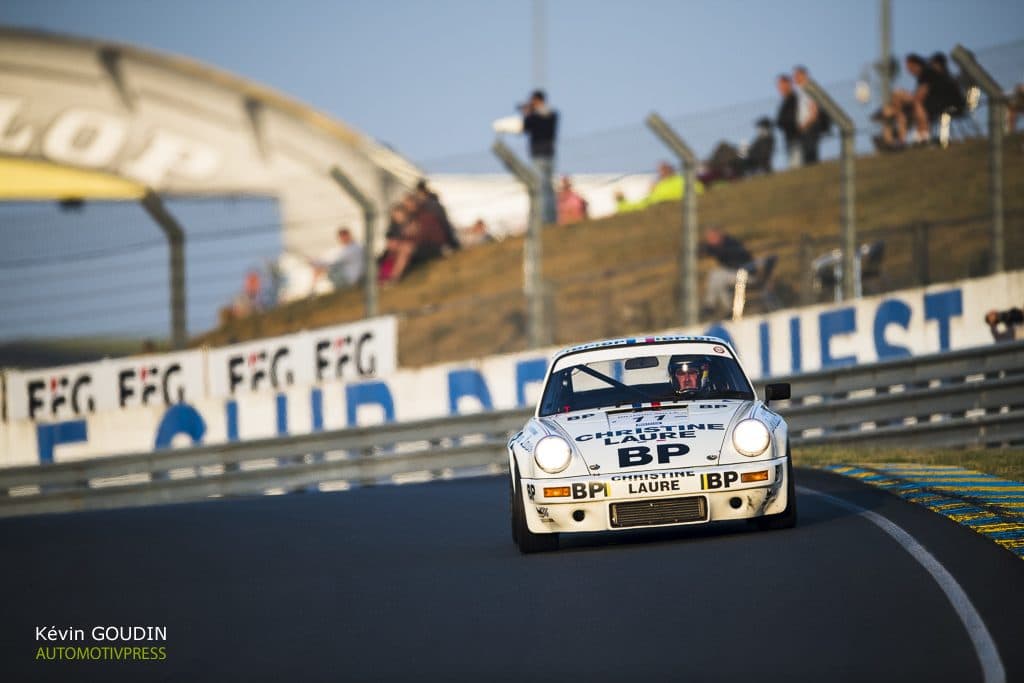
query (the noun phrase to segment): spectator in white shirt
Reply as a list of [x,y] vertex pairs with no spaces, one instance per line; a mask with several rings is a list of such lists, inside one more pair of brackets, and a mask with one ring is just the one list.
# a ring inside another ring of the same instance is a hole
[[802,153],[802,165],[810,165],[818,162],[819,158],[818,146],[821,133],[821,124],[819,111],[816,103],[804,89],[808,81],[808,73],[806,68],[802,66],[796,66],[793,70],[793,81],[797,97],[797,117],[798,131],[801,139]]
[[319,278],[325,274],[336,291],[357,285],[363,279],[365,264],[364,248],[354,241],[351,231],[346,227],[342,227],[337,231],[338,245],[331,250],[323,261],[315,265]]

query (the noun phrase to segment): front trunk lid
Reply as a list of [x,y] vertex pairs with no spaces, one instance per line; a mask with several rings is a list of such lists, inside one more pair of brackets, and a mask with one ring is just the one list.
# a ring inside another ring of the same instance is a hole
[[622,471],[633,472],[715,464],[731,422],[739,410],[750,405],[749,401],[726,399],[701,401],[638,408],[602,409],[555,415],[543,418],[570,439],[592,473],[606,473]]

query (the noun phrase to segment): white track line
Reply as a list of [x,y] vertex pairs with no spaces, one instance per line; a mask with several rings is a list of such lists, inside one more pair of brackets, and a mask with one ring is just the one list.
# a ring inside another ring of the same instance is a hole
[[949,600],[963,624],[973,644],[982,669],[984,683],[1006,683],[1006,673],[995,643],[980,615],[958,582],[940,562],[905,530],[887,518],[842,499],[816,490],[798,486],[799,493],[815,496],[864,518],[878,527],[900,544],[934,579]]

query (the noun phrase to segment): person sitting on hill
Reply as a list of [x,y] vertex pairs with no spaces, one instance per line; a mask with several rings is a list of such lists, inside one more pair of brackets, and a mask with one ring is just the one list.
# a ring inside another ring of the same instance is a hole
[[460,242],[466,247],[471,247],[494,242],[494,237],[488,232],[486,223],[481,219],[478,218],[471,226],[463,231]]
[[710,187],[714,182],[722,180],[733,180],[742,175],[743,159],[738,148],[734,145],[726,141],[720,141],[713,150],[711,155],[702,165],[701,170],[697,175],[698,180],[706,187]]
[[365,265],[363,247],[355,241],[349,228],[343,226],[337,230],[337,244],[322,261],[312,262],[317,278],[326,276],[335,291],[351,287],[357,285],[363,278]]
[[454,228],[450,221],[446,211],[437,194],[428,187],[426,180],[422,179],[416,185],[415,194],[421,210],[431,213],[433,219],[440,223],[445,235],[444,249],[449,250],[457,250],[461,247]]
[[949,71],[947,59],[944,53],[936,52],[929,59],[928,65],[939,75],[939,86],[937,96],[937,106],[940,113],[948,113],[953,116],[963,116],[967,111],[967,101],[957,78]]
[[702,315],[706,317],[723,314],[731,309],[737,271],[749,265],[752,260],[750,253],[739,240],[727,234],[716,226],[709,226],[705,231],[704,239],[698,245],[698,255],[715,258],[718,265],[709,272],[705,284],[705,293],[702,311]]
[[761,173],[769,174],[773,172],[772,162],[775,146],[775,140],[773,132],[773,123],[770,118],[762,117],[755,122],[756,136],[748,148],[744,157],[742,170],[744,175],[753,175]]
[[772,172],[772,158],[775,144],[772,121],[765,116],[755,121],[756,137],[750,145],[743,149],[724,141],[719,143],[697,177],[705,187],[710,187],[712,183],[721,180],[734,180],[754,174]]
[[881,124],[881,134],[873,137],[874,146],[880,151],[895,151],[903,148],[907,139],[908,123],[914,117],[914,99],[911,93],[903,89],[894,89],[888,102],[873,115],[871,119]]
[[405,270],[415,248],[415,242],[405,234],[408,230],[410,234],[415,230],[409,226],[410,220],[403,203],[399,202],[392,206],[390,214],[390,223],[385,235],[386,243],[385,250],[378,260],[378,281],[384,283],[396,281]]
[[905,62],[907,71],[917,79],[917,86],[913,94],[913,109],[915,128],[918,143],[923,144],[931,140],[930,128],[948,108],[959,106],[962,110],[965,104],[962,92],[948,73],[944,74],[927,64],[921,56],[912,53],[907,56]]
[[402,278],[408,270],[429,261],[446,255],[450,245],[447,233],[438,214],[413,192],[405,196],[401,204],[401,211],[391,213],[395,230],[389,229],[389,247],[388,252],[393,257],[388,260],[387,276],[381,274],[381,280],[387,282],[396,282]]
[[[658,174],[647,197],[637,201],[628,201],[620,190],[615,194],[617,212],[622,213],[641,210],[662,202],[681,200],[685,193],[685,180],[669,163],[662,161],[658,167]],[[702,183],[696,182],[696,191],[698,195],[703,194],[704,188]]]

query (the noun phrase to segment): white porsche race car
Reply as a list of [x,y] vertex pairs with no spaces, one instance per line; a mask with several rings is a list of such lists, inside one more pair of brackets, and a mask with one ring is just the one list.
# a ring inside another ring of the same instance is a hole
[[552,360],[534,417],[508,443],[513,538],[523,553],[557,549],[559,534],[700,524],[724,520],[746,520],[764,530],[795,526],[797,510],[786,422],[768,407],[769,400],[790,398],[789,384],[767,384],[764,403],[756,398],[752,384],[730,345],[715,337],[654,337],[596,342],[560,351]]

